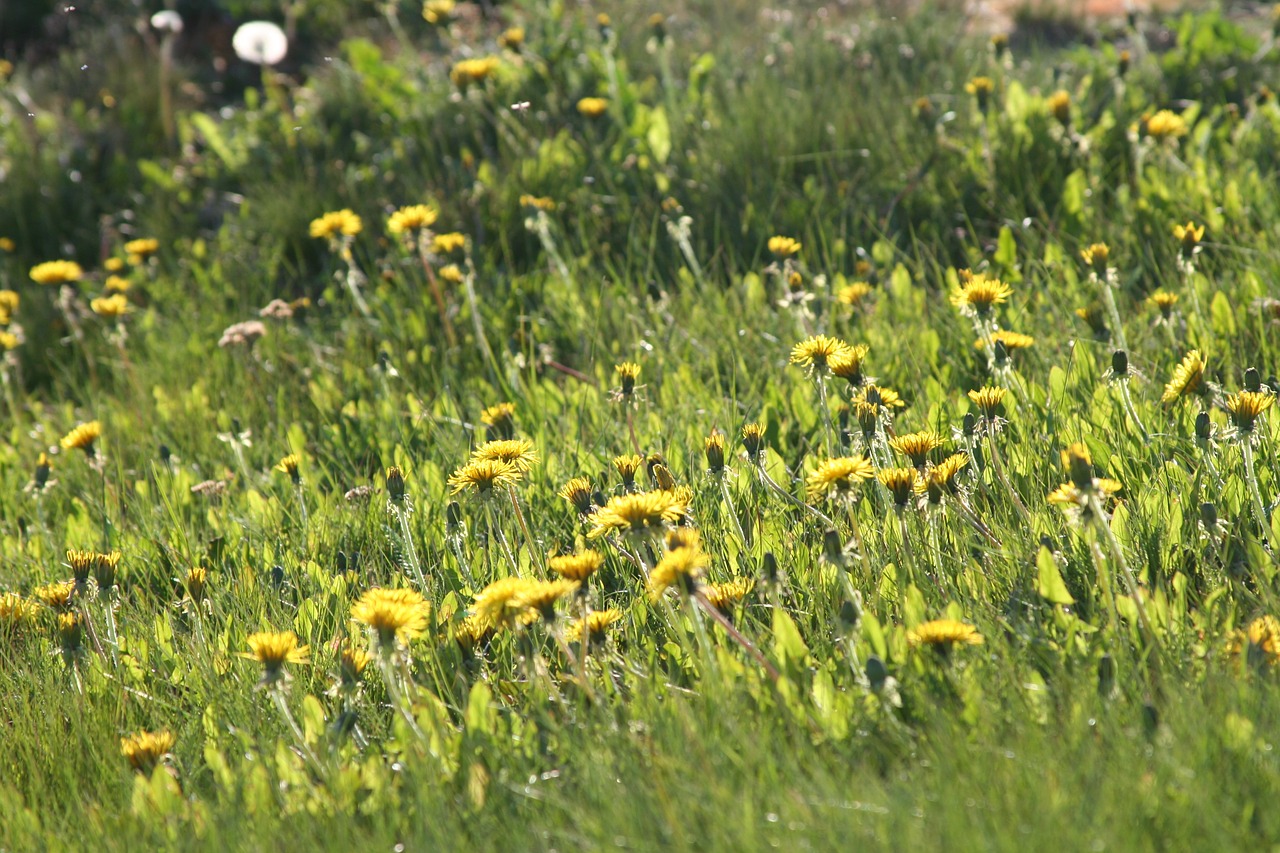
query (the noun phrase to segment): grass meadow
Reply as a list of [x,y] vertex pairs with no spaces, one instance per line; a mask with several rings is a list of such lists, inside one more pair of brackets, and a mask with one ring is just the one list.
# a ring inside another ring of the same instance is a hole
[[0,93],[0,849],[651,850],[662,849],[1263,850],[1280,844],[1280,597],[1276,390],[1280,390],[1280,108],[1271,89],[1279,60],[1270,10],[1201,8],[1049,29],[1026,11],[1009,37],[974,31],[955,7],[751,2],[602,3],[190,2],[175,17],[123,0],[8,22]]

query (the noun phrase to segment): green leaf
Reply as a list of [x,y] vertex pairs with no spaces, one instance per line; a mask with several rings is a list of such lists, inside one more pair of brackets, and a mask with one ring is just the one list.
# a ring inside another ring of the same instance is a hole
[[802,663],[808,655],[808,647],[804,642],[794,622],[783,609],[774,609],[772,623],[775,652],[783,663],[795,662]]
[[664,109],[659,106],[652,109],[649,118],[649,123],[645,138],[652,155],[657,162],[665,164],[669,156],[671,149],[670,126]]
[[1076,602],[1067,589],[1051,551],[1045,547],[1041,547],[1037,559],[1038,576],[1037,581],[1037,593],[1047,601],[1053,604],[1070,605]]
[[465,719],[467,731],[478,733],[491,733],[493,729],[492,693],[484,682],[478,682],[472,686],[469,696]]
[[1012,230],[1007,226],[1003,226],[999,232],[997,249],[993,257],[994,261],[1004,269],[1008,277],[1016,279],[1021,277],[1017,275],[1017,245]]

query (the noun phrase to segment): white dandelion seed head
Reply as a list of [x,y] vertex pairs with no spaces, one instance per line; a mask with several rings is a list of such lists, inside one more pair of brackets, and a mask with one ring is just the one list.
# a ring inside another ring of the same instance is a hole
[[233,36],[232,45],[236,54],[241,60],[255,64],[269,66],[275,65],[284,59],[288,50],[288,39],[283,30],[276,24],[266,21],[251,21],[240,26]]
[[160,31],[175,34],[183,32],[183,20],[181,16],[178,12],[166,9],[155,13],[150,19],[150,23],[153,28]]

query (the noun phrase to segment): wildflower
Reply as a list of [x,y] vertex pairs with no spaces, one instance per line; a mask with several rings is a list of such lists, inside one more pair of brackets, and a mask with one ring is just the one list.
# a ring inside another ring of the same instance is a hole
[[521,474],[527,473],[538,460],[532,441],[523,439],[490,440],[474,450],[471,455],[472,462],[495,461],[507,463]]
[[393,502],[399,504],[404,502],[406,494],[405,482],[402,470],[397,466],[392,466],[387,468],[385,474],[386,486],[389,499]]
[[129,262],[133,265],[137,266],[159,251],[159,241],[154,238],[144,238],[129,241],[124,246],[124,251],[129,257]]
[[1202,393],[1203,376],[1206,365],[1199,350],[1190,350],[1174,371],[1173,376],[1165,388],[1160,402],[1168,404],[1191,393]]
[[23,342],[17,335],[6,331],[0,331],[0,351],[7,352],[16,348]]
[[66,663],[70,665],[74,659],[82,653],[83,631],[83,623],[80,614],[74,611],[66,611],[58,614],[57,621],[57,628],[62,654]]
[[938,464],[930,468],[915,484],[915,492],[924,495],[928,503],[935,506],[941,503],[945,495],[956,495],[960,489],[956,479],[959,473],[970,462],[967,453],[960,452],[952,455]]
[[1238,393],[1229,394],[1224,405],[1240,433],[1248,434],[1254,431],[1256,420],[1266,412],[1273,404],[1275,400],[1275,395],[1264,391],[1243,391]]
[[268,21],[251,21],[241,25],[233,35],[232,46],[237,56],[243,61],[263,66],[273,66],[284,60],[288,50],[288,39],[284,31],[277,25]]
[[450,78],[454,84],[461,88],[472,84],[481,82],[490,76],[499,66],[499,61],[497,57],[488,57],[474,58],[461,60],[454,65],[450,73]]
[[752,422],[744,425],[741,430],[741,437],[743,446],[751,460],[757,460],[765,447],[765,430],[762,424]]
[[466,246],[466,236],[458,231],[434,235],[431,246],[431,253],[437,255],[450,255]]
[[603,555],[596,550],[582,550],[570,555],[551,557],[548,561],[548,568],[557,575],[566,579],[585,583],[603,565]]
[[300,454],[292,453],[283,457],[273,469],[288,475],[295,486],[301,484],[301,478],[299,468],[301,460]]
[[494,459],[479,461],[472,461],[457,469],[448,479],[448,484],[451,488],[451,494],[455,495],[472,488],[481,497],[487,497],[496,489],[504,489],[516,483],[521,477],[520,471],[513,464]]
[[805,339],[794,346],[790,356],[790,363],[800,365],[809,368],[819,368],[826,367],[831,359],[838,357],[850,349],[850,345],[840,339],[824,335],[817,335]]
[[589,480],[580,477],[572,479],[558,492],[558,496],[570,503],[580,515],[585,516],[591,514],[593,503],[591,485]]
[[681,520],[688,512],[688,503],[680,493],[673,491],[653,491],[647,492],[614,496],[591,517],[594,525],[587,538],[599,538],[614,532],[642,535],[656,533],[667,525]]
[[349,641],[344,641],[339,649],[337,658],[339,682],[336,692],[349,694],[356,691],[359,681],[371,658],[366,650],[353,646]]
[[608,100],[603,98],[595,97],[584,97],[578,101],[576,107],[579,114],[585,117],[594,119],[599,117],[607,111],[608,107]]
[[528,581],[518,597],[522,604],[548,624],[556,620],[555,603],[565,596],[578,592],[580,585],[578,581],[565,578],[552,580],[536,580]]
[[335,240],[341,236],[346,237],[353,237],[363,231],[363,224],[360,216],[349,209],[343,209],[338,211],[328,212],[310,222],[309,231],[311,237]]
[[529,208],[534,211],[549,212],[556,210],[556,204],[553,199],[546,197],[540,197],[529,194],[521,194],[519,201],[521,207]]
[[201,602],[205,597],[209,577],[207,568],[197,566],[189,569],[183,582],[188,594],[193,602]]
[[916,468],[922,468],[926,463],[929,456],[933,451],[942,446],[943,440],[939,434],[931,430],[917,432],[898,436],[889,440],[889,444],[892,449],[908,457]]
[[438,25],[447,22],[452,15],[456,5],[455,0],[427,0],[423,5],[422,14],[424,20],[429,24]]
[[8,642],[13,640],[23,632],[37,619],[39,611],[35,603],[26,600],[15,592],[0,594],[0,639]]
[[869,407],[874,414],[878,414],[882,410],[891,410],[905,407],[905,402],[896,391],[873,384],[868,384],[862,388],[854,398],[853,402],[857,405]]
[[61,611],[69,608],[76,590],[76,584],[70,581],[52,583],[35,588],[32,592],[33,597],[52,610]]
[[769,238],[767,245],[768,251],[778,258],[787,258],[792,257],[798,253],[802,248],[802,244],[793,238],[779,235]]
[[713,432],[704,439],[704,454],[706,458],[709,472],[714,475],[722,474],[725,466],[725,439],[723,433]]
[[855,486],[874,475],[875,471],[874,466],[864,457],[838,457],[823,461],[806,480],[806,492],[810,501],[816,501],[824,498],[837,496],[844,497],[850,495]]
[[12,315],[18,310],[20,303],[20,297],[18,293],[12,290],[6,289],[0,289],[0,314]]
[[646,461],[647,472],[651,483],[658,489],[670,491],[676,489],[676,483],[670,471],[665,464],[665,460],[658,452],[650,455]]
[[172,732],[166,730],[151,732],[143,730],[121,738],[120,745],[122,755],[129,763],[134,770],[148,776],[158,763],[171,752],[176,740]]
[[1057,90],[1046,99],[1046,104],[1051,115],[1065,127],[1070,124],[1071,116],[1071,101],[1069,93],[1064,90]]
[[525,41],[526,35],[525,30],[520,27],[511,27],[502,33],[498,40],[499,45],[505,48],[515,51],[519,51]]
[[613,458],[612,463],[621,478],[624,491],[633,491],[635,484],[635,477],[645,459],[638,455],[632,454],[630,455],[620,455]]
[[[1009,352],[1028,348],[1034,345],[1035,340],[1032,336],[1007,330],[997,330],[991,334],[992,344],[1001,344]],[[984,349],[986,345],[985,339],[979,338],[975,343],[975,349]]]
[[844,379],[854,388],[860,387],[868,378],[864,375],[863,368],[865,359],[869,351],[869,346],[865,344],[849,345],[843,350],[829,357],[827,361],[827,366],[832,375]]
[[1094,498],[1104,501],[1119,492],[1123,487],[1121,483],[1112,479],[1095,477],[1091,455],[1087,447],[1081,443],[1074,443],[1062,452],[1062,463],[1071,482],[1060,485],[1047,498],[1049,503],[1072,510],[1088,510]]
[[1253,620],[1245,630],[1234,632],[1228,647],[1229,653],[1245,655],[1247,659],[1257,659],[1270,665],[1280,664],[1280,621],[1270,615],[1263,615]]
[[894,468],[880,470],[877,475],[878,479],[892,495],[895,506],[899,509],[904,508],[910,500],[914,491],[918,476],[916,468]]
[[987,386],[977,390],[969,390],[968,397],[985,419],[992,420],[997,417],[1007,392],[1005,389],[992,386]]
[[979,108],[984,113],[989,109],[991,96],[995,90],[995,82],[988,76],[977,76],[968,81],[965,86],[966,92],[976,97]]
[[109,275],[104,282],[104,289],[107,294],[126,294],[132,287],[131,282],[127,279],[117,275]]
[[1184,225],[1175,223],[1173,227],[1173,234],[1180,244],[1182,255],[1187,256],[1192,255],[1198,248],[1205,232],[1205,226],[1202,225],[1198,227],[1191,220]]
[[1086,265],[1090,266],[1095,273],[1100,276],[1105,276],[1107,270],[1109,258],[1109,247],[1104,243],[1094,243],[1080,250],[1080,256]]
[[532,582],[522,578],[508,577],[490,583],[476,596],[472,609],[477,626],[482,626],[488,630],[495,630],[528,624],[538,618],[538,613],[530,608],[523,597]]
[[105,270],[110,273],[117,273],[123,270],[126,264],[124,259],[117,257],[106,258],[103,265]]
[[858,281],[847,285],[839,289],[835,294],[836,302],[857,308],[873,291],[872,286],[866,282]]
[[283,669],[284,663],[304,664],[309,663],[309,646],[298,644],[298,638],[292,630],[283,632],[256,632],[249,635],[245,640],[251,651],[238,654],[243,658],[256,660],[263,665],[264,671],[261,685],[273,685],[286,675]]
[[736,578],[728,582],[707,584],[703,589],[703,595],[714,608],[722,612],[726,612],[743,601],[748,594],[754,589],[755,581],[749,578]]
[[220,348],[242,345],[251,345],[267,333],[267,327],[259,320],[250,320],[233,324],[225,329],[217,343]]
[[1117,76],[1124,77],[1128,70],[1132,60],[1132,56],[1129,50],[1122,50],[1117,57]]
[[398,640],[405,643],[420,635],[426,628],[430,605],[419,593],[411,589],[374,588],[365,592],[357,602],[352,605],[351,618],[369,627],[376,636],[380,650],[391,650]]
[[623,615],[621,610],[613,608],[602,611],[593,611],[572,623],[565,632],[565,640],[570,643],[579,643],[583,641],[583,635],[585,630],[587,644],[593,645],[602,641],[608,628],[621,620]]
[[514,425],[515,403],[503,402],[486,408],[479,415],[480,422],[486,427],[489,439],[510,439],[514,433]]
[[1187,134],[1188,130],[1185,120],[1180,116],[1167,109],[1158,111],[1153,115],[1145,119],[1145,132],[1151,137],[1157,140],[1176,139]]
[[710,557],[695,547],[681,547],[666,553],[650,573],[648,583],[651,598],[656,601],[669,587],[676,586],[683,595],[691,594],[700,586],[702,577],[710,563]]
[[617,393],[622,398],[629,398],[634,392],[641,370],[641,366],[633,362],[623,362],[615,366],[615,371],[621,383]]
[[99,316],[108,319],[114,319],[122,317],[131,310],[127,297],[122,293],[116,293],[109,296],[95,298],[90,301],[90,309]]
[[117,568],[122,556],[120,552],[114,550],[108,553],[101,553],[84,550],[67,550],[66,561],[72,570],[75,584],[78,589],[82,589],[86,586],[90,573],[93,572],[100,588],[107,589],[114,586]]
[[1179,298],[1177,294],[1162,290],[1157,290],[1150,295],[1149,301],[1159,309],[1162,319],[1167,320],[1171,318],[1173,309]]
[[908,631],[908,643],[913,647],[929,646],[945,653],[957,645],[978,645],[984,643],[984,638],[973,626],[952,619],[941,619],[923,623]]
[[91,458],[96,455],[95,443],[101,435],[101,423],[97,420],[79,424],[63,437],[60,442],[62,448],[69,451],[76,449],[82,450]]
[[79,264],[73,261],[58,260],[45,262],[37,265],[30,270],[30,278],[37,283],[43,285],[58,285],[78,281],[83,277],[83,271]]
[[1012,287],[998,279],[991,278],[982,273],[972,273],[964,269],[960,274],[961,286],[952,293],[951,302],[965,314],[985,318],[990,314],[993,306],[1006,302],[1013,292]]
[[[400,207],[388,218],[387,231],[393,235],[411,234],[430,227],[436,222],[438,215],[437,211],[433,206],[422,204]],[[315,234],[315,223],[313,223],[313,231],[312,236],[329,236],[332,232],[320,235]]]

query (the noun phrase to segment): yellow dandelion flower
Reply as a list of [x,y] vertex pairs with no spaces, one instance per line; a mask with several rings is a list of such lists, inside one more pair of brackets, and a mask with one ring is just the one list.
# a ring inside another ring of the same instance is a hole
[[[991,334],[993,343],[1001,343],[1008,352],[1029,348],[1034,345],[1035,340],[1032,336],[1007,330],[997,330]],[[975,349],[985,349],[986,341],[980,338],[975,341]]]
[[913,648],[926,646],[947,651],[957,645],[981,645],[984,641],[983,636],[971,625],[951,619],[941,619],[923,623],[908,631],[908,642]]
[[1253,433],[1255,426],[1255,422],[1276,402],[1273,394],[1262,391],[1243,391],[1228,395],[1224,405],[1240,433]]
[[1188,128],[1185,120],[1179,115],[1167,109],[1159,111],[1145,119],[1145,132],[1151,137],[1158,140],[1176,139],[1187,134]]
[[1203,389],[1203,375],[1206,368],[1206,364],[1199,350],[1190,350],[1175,369],[1173,376],[1165,388],[1160,401],[1167,404],[1193,393],[1201,393]]
[[132,287],[132,283],[127,279],[117,275],[109,275],[104,282],[104,289],[107,294],[126,294]]
[[723,473],[725,466],[725,436],[719,432],[713,432],[704,439],[704,455],[707,461],[709,472],[715,475]]
[[810,502],[829,497],[848,496],[857,485],[875,475],[874,467],[867,458],[861,457],[840,457],[824,460],[806,480],[806,492]]
[[477,624],[487,630],[495,630],[527,624],[538,618],[538,613],[530,608],[523,597],[533,581],[522,578],[509,577],[494,581],[486,586],[475,598],[471,612]]
[[0,313],[11,314],[17,312],[20,304],[20,295],[15,291],[8,289],[0,289]]
[[286,663],[301,664],[309,663],[309,646],[299,645],[297,636],[292,630],[283,632],[256,632],[249,635],[245,640],[251,651],[238,654],[243,658],[257,660],[264,668],[262,684],[272,684],[286,676],[282,666]]
[[[6,237],[0,237],[0,252],[9,253],[13,253],[16,249],[16,243],[12,238]],[[1,64],[5,60],[0,60]]]
[[52,583],[35,588],[32,592],[33,597],[42,603],[47,607],[56,611],[66,610],[70,606],[76,591],[76,584],[70,581]]
[[500,64],[498,57],[488,56],[461,60],[454,65],[450,73],[450,77],[453,83],[461,88],[473,84],[481,82],[493,74]]
[[857,281],[840,288],[836,293],[836,301],[841,304],[856,307],[862,304],[873,292],[873,287],[867,282]]
[[613,608],[602,611],[593,611],[572,623],[565,632],[565,641],[571,644],[581,643],[585,631],[588,644],[596,644],[603,640],[607,629],[622,619],[623,615],[621,610]]
[[560,577],[570,580],[581,582],[586,582],[603,564],[603,556],[600,552],[593,550],[583,550],[569,555],[557,556],[548,558],[548,568]]
[[145,775],[150,773],[161,760],[171,752],[176,741],[174,734],[167,730],[152,732],[143,730],[122,738],[120,744],[121,754],[129,763],[133,769]]
[[1094,243],[1080,250],[1080,256],[1082,261],[1093,269],[1097,275],[1105,275],[1109,261],[1109,247],[1104,243]]
[[344,641],[339,650],[337,659],[339,676],[342,686],[350,691],[355,687],[371,659],[369,653],[364,649],[354,646],[348,641]]
[[1150,303],[1156,307],[1164,318],[1168,319],[1172,314],[1173,309],[1176,305],[1179,299],[1178,294],[1162,290],[1157,290],[1150,295],[1149,299]]
[[863,369],[865,360],[869,352],[869,346],[865,344],[848,345],[845,349],[830,356],[827,361],[827,368],[833,376],[844,379],[853,387],[860,387],[865,380]]
[[711,605],[720,611],[725,612],[740,604],[751,592],[755,586],[755,580],[748,578],[736,578],[727,582],[706,584],[702,590],[704,596]]
[[499,45],[510,50],[517,51],[521,48],[525,41],[526,35],[525,30],[521,27],[512,27],[504,31],[498,40]]
[[102,431],[101,423],[97,420],[79,424],[63,437],[60,442],[61,447],[65,450],[81,449],[91,457],[95,455],[95,442],[100,438]]
[[587,515],[591,513],[593,505],[593,495],[590,481],[585,478],[572,478],[558,493],[557,495],[572,505],[580,515]]
[[794,346],[790,356],[790,363],[800,365],[805,367],[820,368],[827,366],[830,360],[847,352],[852,347],[844,341],[834,337],[823,335],[817,335],[805,339]]
[[696,548],[682,547],[666,553],[649,574],[648,585],[651,597],[656,601],[669,588],[674,586],[683,594],[689,594],[698,588],[707,568],[710,564],[710,557]]
[[429,24],[438,25],[447,22],[453,13],[456,5],[455,0],[427,0],[423,5],[422,14],[424,20]]
[[1244,631],[1237,630],[1233,635],[1228,645],[1228,651],[1233,654],[1247,656],[1252,649],[1257,649],[1262,661],[1270,665],[1280,664],[1280,621],[1270,615],[1264,615],[1253,620]]
[[95,298],[90,301],[90,309],[99,316],[108,319],[114,319],[119,318],[130,312],[131,307],[127,298],[123,293],[116,293],[109,296]]
[[559,600],[578,591],[580,586],[578,581],[565,578],[550,580],[529,580],[518,595],[519,602],[547,623],[554,622],[556,618],[555,605]]
[[760,454],[765,448],[765,427],[761,424],[753,422],[744,425],[741,430],[741,438],[743,446],[747,453],[753,460],[758,458]]
[[919,474],[915,468],[894,468],[880,470],[876,475],[880,482],[890,493],[896,506],[900,508],[906,506],[910,500],[914,491]]
[[961,452],[952,455],[938,464],[928,469],[915,485],[916,492],[925,495],[930,504],[937,505],[948,495],[955,495],[960,491],[956,479],[961,470],[968,465],[969,459],[967,453]]
[[126,264],[124,259],[117,257],[110,257],[104,261],[103,265],[105,270],[110,273],[116,273],[121,271],[125,268]]
[[299,454],[292,453],[282,457],[273,470],[287,474],[295,485],[301,483],[300,470],[301,458]]
[[536,211],[549,212],[556,210],[556,204],[554,200],[548,197],[541,197],[528,194],[521,194],[519,201],[520,206]]
[[767,245],[768,251],[776,257],[781,258],[787,258],[796,255],[802,248],[802,244],[793,238],[786,236],[778,235],[769,238]]
[[40,285],[58,285],[78,281],[83,277],[83,271],[79,264],[73,261],[57,260],[42,263],[32,268],[29,274],[31,279]]
[[987,386],[980,389],[968,391],[968,397],[985,419],[992,419],[998,415],[1007,392],[1006,389],[992,386]]
[[578,101],[576,107],[579,114],[585,117],[594,119],[599,117],[607,111],[608,107],[608,99],[597,97],[584,97]]
[[1173,234],[1179,243],[1184,254],[1189,254],[1195,250],[1202,240],[1205,232],[1205,225],[1197,227],[1194,222],[1189,221],[1184,225],[1175,223],[1173,227]]
[[521,477],[520,471],[513,464],[494,459],[470,462],[456,470],[448,479],[448,484],[451,488],[451,494],[456,495],[469,489],[474,490],[481,497],[487,497],[496,489],[504,489],[515,484]]
[[1046,99],[1046,105],[1051,115],[1064,126],[1069,125],[1071,117],[1071,101],[1070,94],[1064,90],[1057,90]]
[[889,444],[892,449],[908,457],[916,468],[925,466],[930,454],[943,445],[944,441],[941,435],[931,430],[926,430],[919,432],[901,435],[889,440]]
[[[392,213],[387,222],[387,232],[393,235],[411,234],[429,228],[437,221],[438,213],[434,206],[423,204],[417,204],[403,207]],[[313,225],[313,236],[317,236],[314,232]]]
[[644,458],[636,454],[624,455],[613,457],[612,463],[621,478],[624,488],[630,489],[634,484],[636,475],[644,463]]
[[598,538],[615,532],[641,535],[656,533],[684,517],[688,510],[688,504],[678,492],[656,491],[622,495],[613,497],[592,516],[593,527],[587,538]]
[[532,441],[521,439],[496,439],[487,442],[476,448],[471,455],[471,462],[497,461],[509,464],[521,474],[527,473],[539,460]]
[[311,238],[317,238],[336,239],[341,236],[352,237],[361,233],[363,227],[362,218],[349,209],[343,209],[338,211],[328,212],[310,222],[309,231]]
[[[5,331],[0,331],[0,351],[6,352],[17,348],[23,341],[15,334]],[[4,316],[0,314],[0,319]]]
[[208,569],[199,566],[190,568],[184,579],[183,583],[192,601],[199,602],[204,600],[209,578]]
[[38,604],[25,599],[17,593],[9,592],[0,595],[0,638],[11,641],[31,626],[39,616]]
[[129,241],[124,246],[124,250],[131,260],[139,259],[134,261],[134,265],[146,259],[155,254],[159,251],[159,241],[154,238],[142,238]]
[[464,248],[467,241],[466,236],[460,232],[448,232],[433,236],[431,247],[431,253],[438,255],[449,255]]
[[448,264],[439,269],[438,274],[440,279],[451,284],[461,284],[465,279],[464,274],[459,266],[455,264]]
[[1013,292],[1012,288],[1006,283],[981,273],[972,273],[966,270],[960,272],[961,286],[954,291],[951,297],[952,303],[964,313],[984,317],[988,315],[994,306],[1005,303]]
[[376,636],[380,649],[392,649],[398,641],[406,643],[423,633],[426,629],[430,606],[421,594],[411,589],[374,588],[367,591],[352,605],[351,614],[352,619],[369,627]]
[[976,98],[979,107],[984,113],[989,107],[991,97],[995,90],[995,82],[988,76],[978,76],[973,78],[965,84],[965,91]]
[[854,398],[853,403],[870,407],[877,413],[880,409],[891,410],[905,407],[905,402],[897,392],[891,389],[872,384],[862,388]]
[[641,367],[638,363],[630,362],[623,362],[615,365],[615,372],[618,377],[621,384],[618,392],[624,397],[629,397],[634,391],[641,371]]
[[1092,495],[1096,495],[1100,500],[1105,501],[1113,497],[1123,489],[1123,484],[1113,479],[1107,478],[1092,478],[1089,488],[1083,489],[1073,483],[1064,483],[1057,487],[1048,495],[1047,500],[1049,504],[1071,509],[1088,507]]
[[514,403],[502,402],[488,407],[481,411],[479,418],[481,423],[486,427],[491,438],[511,438],[514,432],[514,419],[516,407]]

